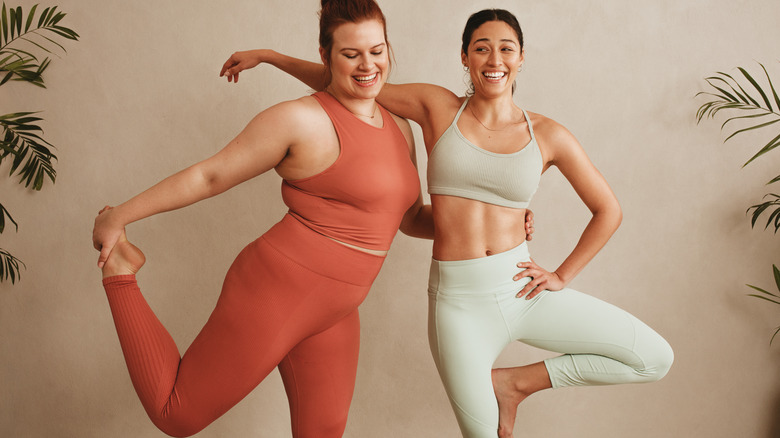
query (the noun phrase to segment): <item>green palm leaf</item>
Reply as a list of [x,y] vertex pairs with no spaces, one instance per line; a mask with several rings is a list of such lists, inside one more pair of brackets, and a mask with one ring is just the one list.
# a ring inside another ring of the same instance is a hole
[[25,267],[24,263],[6,251],[0,248],[0,281],[10,280],[13,285],[20,276],[20,266]]
[[[59,51],[66,52],[65,47],[56,40],[61,38],[77,41],[79,36],[75,31],[61,24],[66,14],[58,11],[56,6],[46,8],[38,15],[38,4],[31,7],[26,17],[21,6],[8,8],[4,1],[0,9],[0,86],[12,80],[27,82],[45,89],[43,74],[52,61],[47,57],[41,59],[33,53],[38,50],[50,54],[55,54]],[[19,112],[0,116],[0,166],[5,159],[10,160],[10,176],[19,175],[21,184],[34,190],[41,190],[47,178],[54,184],[56,177],[53,163],[57,158],[51,151],[52,145],[41,137],[43,131],[39,124],[43,120],[32,112]],[[0,282],[10,280],[13,284],[19,277],[21,268],[25,264],[0,247]],[[5,230],[6,223],[11,223],[18,229],[18,224],[4,206],[0,203],[0,234]]]
[[[724,141],[728,140],[742,133],[768,127],[780,121],[780,99],[763,64],[759,64],[767,76],[770,93],[768,94],[754,78],[743,67],[737,67],[744,78],[760,96],[760,101],[752,96],[740,82],[731,75],[719,71],[716,76],[705,78],[706,83],[718,92],[699,92],[697,96],[706,95],[710,99],[700,106],[697,112],[697,124],[706,118],[713,118],[722,110],[737,110],[749,112],[746,114],[730,117],[720,126],[723,131],[729,123],[736,120],[746,121],[750,119],[764,118],[754,124],[744,128],[734,130]],[[754,156],[745,165],[760,156],[778,146],[779,137],[769,142]],[[776,105],[774,106],[769,98],[770,94],[775,99]]]
[[54,147],[36,133],[42,132],[42,128],[36,124],[43,119],[35,116],[30,112],[0,115],[0,125],[4,128],[5,134],[0,140],[0,164],[7,158],[12,158],[10,176],[17,174],[21,176],[20,183],[35,190],[41,190],[46,178],[50,179],[53,184],[56,178],[56,172],[52,164],[57,158],[48,147]]
[[15,63],[6,58],[0,65],[1,85],[9,80],[27,81],[43,87],[42,74],[49,62],[48,57],[41,61],[28,51],[17,46],[22,43],[32,45],[48,53],[53,53],[56,48],[66,53],[65,47],[49,36],[60,37],[71,40],[78,40],[79,36],[75,31],[59,24],[66,15],[57,11],[57,7],[47,8],[43,10],[35,26],[35,17],[37,10],[37,5],[33,6],[25,20],[23,11],[21,7],[9,8],[3,3],[0,12],[0,60],[11,54],[15,59]]
[[746,213],[750,213],[751,210],[753,210],[751,221],[751,226],[754,227],[760,216],[765,212],[771,212],[768,220],[765,229],[774,223],[775,227],[775,234],[780,228],[780,196],[776,194],[767,194],[763,198],[772,197],[775,199],[758,204],[752,206],[748,208]]
[[7,217],[10,222],[13,223],[17,231],[18,231],[18,225],[16,222],[7,210],[1,203],[0,205],[0,233],[4,232],[5,226],[5,218]]
[[[747,284],[747,286],[761,293],[759,294],[747,294],[750,296],[776,304],[780,305],[780,295],[776,294],[755,286]],[[780,271],[775,264],[773,267],[773,273],[776,286],[780,293]],[[780,331],[780,326],[774,333],[770,340],[770,346],[773,341]]]

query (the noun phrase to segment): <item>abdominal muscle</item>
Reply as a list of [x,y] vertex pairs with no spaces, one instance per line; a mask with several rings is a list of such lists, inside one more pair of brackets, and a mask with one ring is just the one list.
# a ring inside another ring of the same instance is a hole
[[465,198],[443,195],[431,195],[435,228],[433,248],[433,258],[440,261],[464,260],[484,257],[510,250],[526,240],[525,225],[525,216],[526,210],[499,206]]

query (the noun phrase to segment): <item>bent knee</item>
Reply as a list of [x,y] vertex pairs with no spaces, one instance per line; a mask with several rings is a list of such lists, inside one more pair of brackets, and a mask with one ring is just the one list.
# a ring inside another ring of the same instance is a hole
[[674,353],[667,341],[661,337],[655,346],[654,350],[650,356],[646,358],[645,367],[641,372],[649,382],[658,381],[667,375],[674,361]]
[[154,425],[162,432],[169,436],[177,438],[183,438],[192,436],[203,430],[210,423],[188,419],[175,419],[168,417],[170,418],[151,418]]

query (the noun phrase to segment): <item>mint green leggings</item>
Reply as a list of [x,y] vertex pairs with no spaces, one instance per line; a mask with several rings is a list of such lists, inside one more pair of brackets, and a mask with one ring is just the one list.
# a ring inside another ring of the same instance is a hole
[[483,258],[453,261],[432,261],[429,283],[429,340],[432,353],[464,438],[497,438],[498,409],[492,384],[491,370],[498,355],[510,342],[517,340],[532,346],[564,354],[545,361],[553,387],[653,382],[660,379],[667,373],[673,361],[673,353],[668,343],[652,329],[632,315],[610,304],[569,288],[558,291],[544,291],[530,300],[514,297],[529,280],[514,281],[512,277],[520,271],[516,264],[531,258],[524,242],[512,250]]

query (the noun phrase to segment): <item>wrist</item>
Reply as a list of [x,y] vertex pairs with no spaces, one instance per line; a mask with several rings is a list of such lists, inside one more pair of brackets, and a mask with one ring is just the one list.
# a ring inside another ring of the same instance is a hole
[[568,284],[571,280],[571,278],[566,275],[566,274],[559,271],[555,271],[551,273],[554,274],[561,282],[564,286]]
[[278,53],[273,50],[269,49],[256,49],[253,53],[255,59],[258,63],[265,63],[270,64],[277,67],[277,57]]

